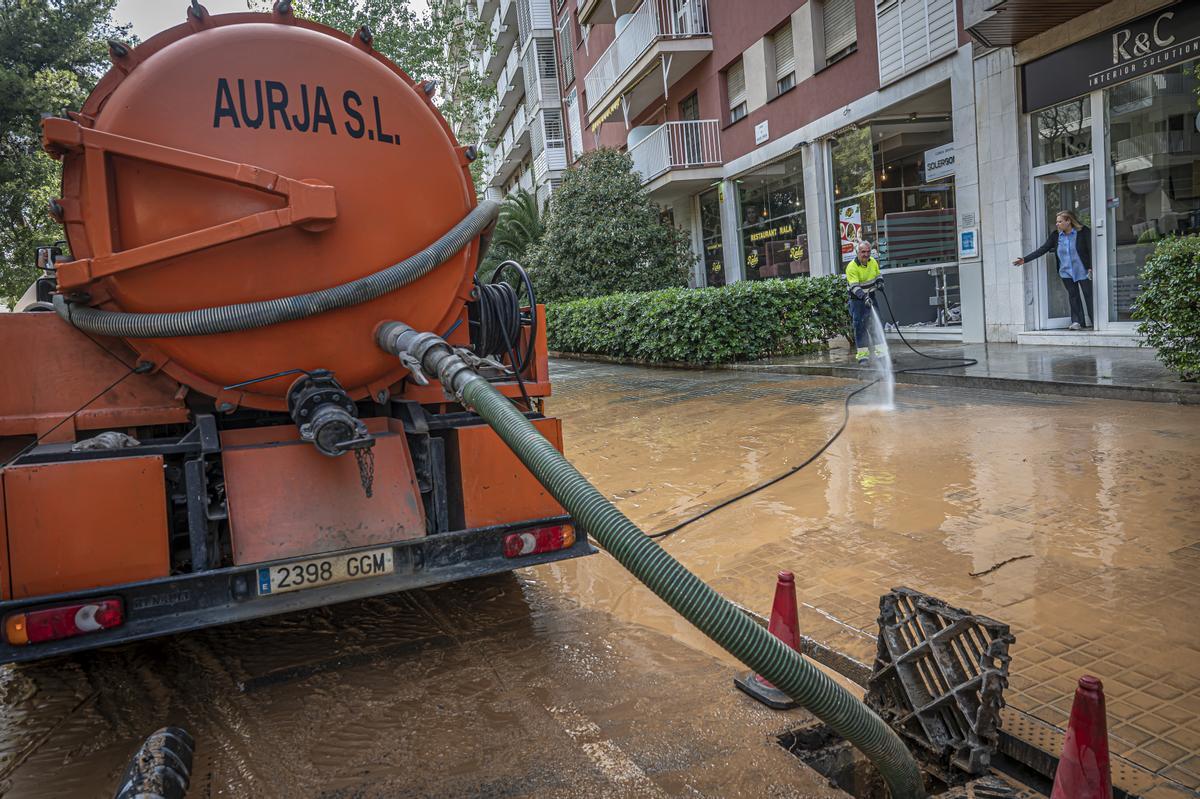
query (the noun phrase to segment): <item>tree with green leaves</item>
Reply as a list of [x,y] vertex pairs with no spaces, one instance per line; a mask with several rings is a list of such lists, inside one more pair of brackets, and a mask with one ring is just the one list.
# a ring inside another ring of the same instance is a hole
[[481,279],[489,278],[496,266],[507,260],[513,260],[524,266],[528,263],[530,251],[543,239],[544,230],[536,196],[522,188],[507,196],[503,202],[487,255],[481,268]]
[[[365,24],[373,36],[372,46],[417,80],[435,80],[439,86],[433,101],[463,144],[479,144],[482,111],[495,94],[495,86],[475,69],[477,54],[475,41],[486,34],[486,25],[470,16],[459,0],[430,0],[427,12],[413,10],[410,0],[295,0],[294,14],[351,34]],[[270,11],[273,0],[247,0],[251,10]],[[472,163],[472,176],[478,186],[483,158]]]
[[40,122],[43,113],[61,114],[70,109],[78,109],[109,65],[106,40],[128,38],[128,28],[117,28],[111,21],[111,13],[118,0],[0,0],[0,302],[10,308],[37,276],[35,247],[63,238],[63,229],[47,215],[48,202],[59,195],[60,165],[42,151]]
[[545,235],[529,254],[531,276],[540,299],[556,301],[634,291],[641,291],[686,286],[695,258],[690,249],[687,234],[663,220],[660,210],[650,202],[628,154],[610,149],[600,149],[585,154],[577,167],[567,171],[560,186],[552,196],[546,216]]

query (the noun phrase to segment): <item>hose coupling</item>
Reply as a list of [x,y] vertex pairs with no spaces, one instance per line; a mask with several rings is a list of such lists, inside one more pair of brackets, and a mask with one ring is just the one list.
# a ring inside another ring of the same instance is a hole
[[287,398],[289,415],[298,426],[302,440],[312,443],[320,453],[330,457],[337,457],[350,451],[368,449],[374,446],[375,440],[362,420],[357,418],[357,410],[354,403],[329,370],[314,370],[298,378],[289,389]]
[[[376,330],[376,342],[384,351],[397,356],[410,370],[420,374],[422,378],[431,374],[436,376],[445,391],[466,406],[463,390],[473,380],[482,379],[455,349],[439,336],[430,332],[419,332],[403,322],[384,322]],[[417,364],[411,365],[414,358]]]

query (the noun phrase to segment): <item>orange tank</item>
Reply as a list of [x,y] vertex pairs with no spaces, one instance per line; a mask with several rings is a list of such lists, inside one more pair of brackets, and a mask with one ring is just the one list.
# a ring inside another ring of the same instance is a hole
[[[74,260],[58,265],[59,290],[89,297],[86,304],[126,312],[166,312],[265,300],[324,289],[370,274],[424,249],[458,223],[476,203],[466,155],[423,87],[370,47],[368,33],[348,35],[286,14],[188,15],[188,23],[160,33],[135,49],[114,48],[114,65],[77,115],[45,122],[46,147],[63,160],[61,214]],[[403,319],[420,329],[445,333],[459,318],[469,294],[479,246],[473,243],[419,281],[367,303],[267,328],[216,335],[128,341],[139,356],[194,390],[234,405],[283,410],[289,377],[258,383],[230,395],[221,388],[253,378],[297,368],[331,370],[354,399],[377,394],[406,374],[398,363],[373,345],[372,330],[381,319]]]

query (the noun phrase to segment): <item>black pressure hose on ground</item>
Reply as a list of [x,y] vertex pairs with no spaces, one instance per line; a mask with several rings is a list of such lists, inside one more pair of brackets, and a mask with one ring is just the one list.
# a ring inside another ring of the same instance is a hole
[[883,298],[896,333],[907,347],[918,356],[932,360],[953,362],[945,365],[924,367],[911,367],[894,371],[894,374],[912,373],[977,365],[979,360],[963,356],[957,357],[947,357],[930,355],[915,348],[904,336],[897,321],[890,305],[890,301],[881,285],[878,292]]
[[635,576],[687,620],[754,671],[788,694],[864,753],[887,782],[893,799],[922,799],[926,796],[922,776],[915,760],[896,733],[867,706],[705,584],[645,534],[585,479],[506,397],[473,371],[445,341],[433,333],[421,333],[400,322],[386,322],[376,330],[376,342],[385,352],[413,356],[427,375],[436,376],[445,390],[486,421],[548,491],[594,539]]
[[[844,403],[842,422],[830,438],[803,462],[734,495],[701,512],[688,517],[669,528],[647,535],[653,539],[665,538],[702,519],[724,508],[728,507],[797,473],[811,464],[836,442],[848,425],[851,402],[855,396],[867,390],[879,382],[877,378],[846,395]],[[976,359],[964,357],[946,357],[930,355],[915,348],[902,334],[883,287],[880,283],[876,292],[883,297],[897,333],[905,345],[916,354],[927,359],[952,362],[941,365],[893,370],[893,374],[913,373],[970,366],[979,363]]]
[[447,233],[422,251],[400,262],[365,277],[323,290],[270,300],[176,312],[154,313],[132,313],[101,310],[70,302],[61,294],[54,295],[54,308],[62,318],[81,330],[104,336],[128,338],[157,338],[207,335],[248,330],[299,319],[369,301],[394,291],[422,277],[452,257],[487,230],[499,215],[500,203],[488,200],[480,203]]

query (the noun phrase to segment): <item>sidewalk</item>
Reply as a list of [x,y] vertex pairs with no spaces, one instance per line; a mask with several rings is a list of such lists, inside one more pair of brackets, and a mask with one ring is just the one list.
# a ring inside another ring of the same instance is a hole
[[[1200,383],[1185,383],[1155,359],[1153,349],[1120,347],[1076,347],[1005,344],[956,345],[917,343],[919,351],[941,358],[972,358],[979,362],[973,366],[896,374],[896,382],[921,385],[970,387],[1079,397],[1193,404],[1200,404]],[[855,365],[850,350],[836,345],[827,351],[809,355],[727,365],[730,369],[862,379],[871,375],[871,365]],[[939,362],[918,356],[899,341],[889,341],[896,369],[937,366]]]

